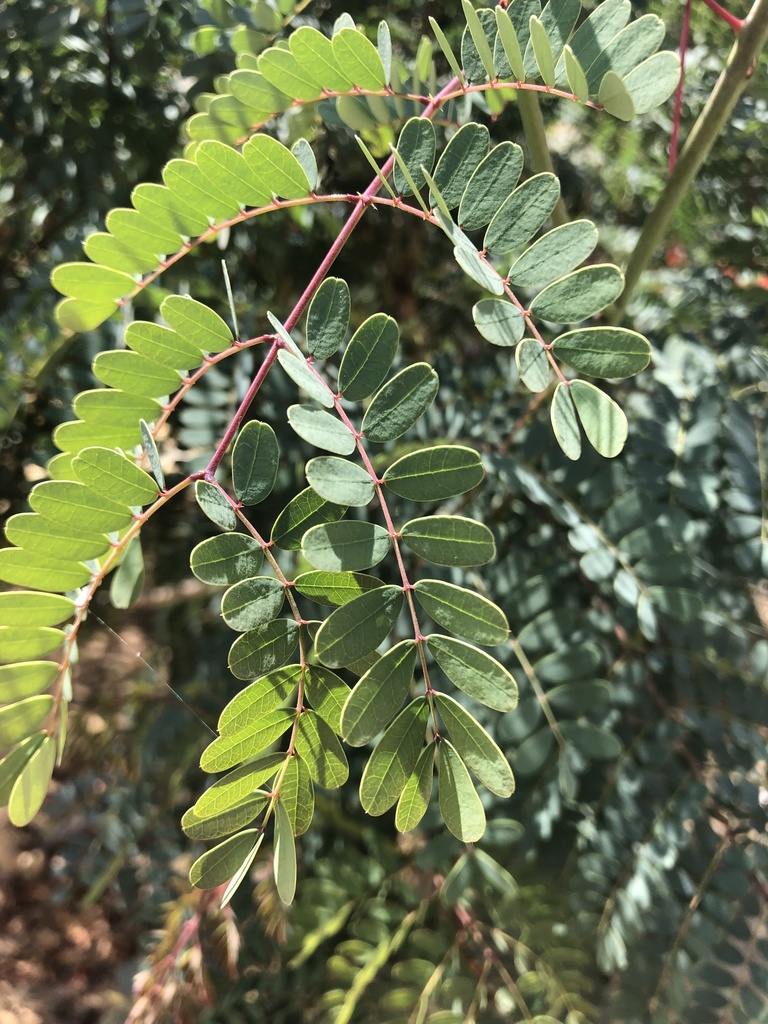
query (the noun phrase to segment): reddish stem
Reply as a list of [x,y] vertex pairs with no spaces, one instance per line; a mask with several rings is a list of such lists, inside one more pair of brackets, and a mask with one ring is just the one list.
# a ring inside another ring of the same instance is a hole
[[677,160],[679,140],[685,71],[685,63],[689,34],[692,0],[687,0],[684,14],[680,45],[680,76],[676,91],[668,166],[668,177],[672,172]]
[[737,35],[744,27],[744,20],[738,18],[730,13],[714,0],[704,0],[705,4],[720,18],[728,24]]

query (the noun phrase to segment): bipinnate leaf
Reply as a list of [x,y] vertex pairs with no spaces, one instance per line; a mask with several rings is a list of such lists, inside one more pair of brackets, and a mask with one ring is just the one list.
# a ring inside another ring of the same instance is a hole
[[172,328],[184,339],[203,352],[218,353],[230,347],[234,340],[231,332],[225,321],[207,306],[185,295],[171,295],[164,300],[160,308],[160,312],[168,324]]
[[94,306],[99,305],[114,307],[117,300],[130,293],[136,285],[136,281],[131,275],[102,266],[84,262],[70,262],[58,265],[51,274],[51,282],[54,288],[65,296],[80,300],[86,300]]
[[336,734],[341,734],[341,717],[343,709],[350,692],[349,686],[333,672],[323,666],[313,665],[308,667],[305,678],[306,695],[314,709],[318,714]]
[[288,48],[270,47],[260,54],[258,66],[261,74],[277,89],[290,96],[303,101],[318,99],[322,92],[322,85],[311,73],[310,69],[301,64]]
[[597,264],[578,270],[552,283],[536,296],[530,306],[531,313],[542,319],[563,323],[578,323],[605,309],[619,297],[624,287],[624,276],[618,268],[610,264]]
[[370,590],[384,585],[380,579],[363,573],[310,571],[298,576],[294,582],[295,590],[319,604],[338,607]]
[[509,280],[514,286],[526,288],[542,288],[579,267],[593,251],[597,243],[598,231],[589,220],[577,220],[552,229],[529,246],[513,264],[509,273]]
[[0,592],[0,626],[55,626],[72,616],[75,607],[74,602],[66,596],[29,591]]
[[522,382],[532,393],[540,393],[548,387],[552,376],[552,370],[545,347],[537,340],[532,338],[524,338],[517,347],[515,354],[515,361]]
[[400,587],[386,586],[371,590],[336,609],[322,624],[315,638],[315,650],[319,659],[326,665],[332,668],[342,667],[370,653],[387,637],[397,619],[403,603],[403,593]]
[[264,500],[271,492],[274,486],[279,465],[279,449],[276,435],[272,427],[260,421],[251,420],[242,428],[236,440],[232,455],[232,473],[234,490],[239,501],[245,505],[254,505]]
[[588,439],[597,452],[607,458],[613,458],[622,451],[628,435],[628,426],[626,416],[616,402],[594,385],[585,381],[575,380],[570,384],[570,392],[581,424]]
[[35,816],[43,803],[48,790],[56,760],[56,742],[53,736],[45,736],[42,742],[33,752],[16,778],[8,802],[8,815],[12,824],[18,827],[26,826]]
[[224,188],[243,206],[259,207],[269,204],[272,198],[272,193],[257,177],[240,152],[220,141],[206,140],[199,145],[195,153],[195,161],[205,177],[220,188]]
[[210,585],[227,586],[257,575],[263,561],[263,551],[257,540],[248,534],[226,533],[203,541],[194,548],[190,556],[190,565],[193,573],[199,580]]
[[347,520],[314,526],[305,533],[301,545],[303,553],[309,563],[318,569],[332,572],[365,570],[379,563],[389,552],[392,543],[387,530],[376,524],[359,521]]
[[211,773],[223,771],[261,754],[288,729],[295,717],[295,712],[278,708],[261,716],[256,723],[248,725],[235,732],[223,734],[212,741],[202,754],[200,762],[202,770]]
[[469,0],[462,0],[462,7],[467,26],[462,37],[461,50],[462,64],[466,75],[470,82],[482,82],[487,77],[491,82],[495,76],[492,48],[496,31],[496,27],[492,12],[484,9],[476,11]]
[[525,322],[522,312],[509,301],[494,298],[480,300],[472,309],[473,320],[480,334],[489,342],[500,347],[510,347],[516,345],[523,336],[525,329]]
[[164,225],[155,223],[139,211],[128,208],[118,208],[110,211],[107,215],[105,223],[108,232],[120,242],[139,251],[154,255],[158,260],[166,254],[175,252],[182,245],[182,238],[180,233]]
[[422,749],[415,766],[404,787],[397,804],[395,819],[396,828],[403,833],[409,831],[417,826],[425,814],[430,802],[433,786],[435,743],[432,742]]
[[485,236],[484,243],[485,248],[495,255],[523,247],[543,225],[554,209],[560,196],[560,182],[552,173],[546,172],[531,177],[518,187],[504,202],[491,221]]
[[581,24],[570,40],[570,47],[584,69],[589,69],[599,55],[622,30],[630,19],[632,9],[630,0],[608,0],[597,6],[587,19]]
[[274,669],[252,683],[230,700],[221,713],[218,724],[220,735],[236,733],[249,726],[257,726],[261,718],[265,713],[275,710],[286,702],[296,690],[301,678],[302,670],[300,665],[289,665]]
[[312,778],[318,785],[331,789],[337,788],[345,783],[349,775],[348,763],[342,747],[335,733],[315,711],[307,709],[300,714],[296,739],[296,749],[299,756],[306,764]]
[[258,628],[252,629],[238,637],[230,649],[228,661],[230,670],[237,679],[252,679],[282,665],[288,660],[298,644],[298,627],[295,622],[289,619],[278,619]]
[[314,788],[308,767],[302,758],[295,756],[289,758],[282,775],[282,781],[280,789],[280,801],[288,815],[294,835],[298,836],[305,833],[311,825],[315,805]]
[[374,749],[363,773],[360,785],[360,796],[361,804],[366,813],[376,816],[383,814],[396,803],[416,765],[424,740],[426,727],[429,716],[429,706],[424,697],[419,697],[406,707],[388,727]]
[[322,379],[317,375],[303,357],[295,354],[285,347],[279,351],[277,356],[279,363],[291,380],[309,396],[325,408],[332,408],[334,404],[334,395]]
[[[330,277],[325,279],[313,296],[307,313],[306,334],[308,351],[316,358],[327,359],[334,355],[344,341],[349,325],[351,303],[349,288],[346,282],[342,279]],[[292,43],[298,33],[291,37]],[[298,32],[306,30],[302,28]]]
[[489,600],[464,588],[439,580],[419,579],[414,586],[414,594],[420,605],[437,623],[463,639],[487,645],[497,645],[505,641],[509,634],[509,625],[503,611]]
[[[415,117],[407,121],[398,138],[396,149],[406,167],[411,180],[419,191],[426,181],[421,167],[426,167],[430,173],[434,164],[436,147],[435,128],[428,118]],[[396,162],[394,170],[394,187],[399,194],[406,196],[412,195],[414,191],[401,167]]]
[[398,460],[385,472],[383,479],[387,488],[402,497],[415,501],[437,502],[465,493],[478,485],[485,475],[481,458],[474,450],[461,446],[443,445],[411,453]]
[[655,15],[648,14],[632,22],[605,42],[599,53],[590,65],[582,64],[586,68],[590,91],[596,90],[608,72],[618,78],[622,78],[657,50],[663,41],[666,29],[660,18]]
[[496,550],[493,535],[485,525],[469,518],[457,516],[431,516],[412,520],[401,529],[402,540],[416,555],[438,565],[470,567],[485,564],[493,559]]
[[377,91],[386,88],[387,78],[381,59],[375,46],[360,32],[352,28],[342,28],[339,32],[335,33],[332,40],[333,55],[337,65],[343,75],[359,88],[365,90]]
[[374,497],[374,482],[366,469],[345,459],[329,456],[323,456],[308,461],[305,470],[308,482],[314,491],[327,501],[350,507],[365,507]]
[[261,626],[278,616],[285,602],[285,593],[283,585],[274,577],[262,577],[244,579],[230,587],[222,597],[221,613],[224,620],[231,629],[242,632]]
[[495,710],[503,712],[514,710],[518,702],[518,689],[515,679],[508,670],[488,654],[469,643],[449,637],[435,634],[427,637],[427,648],[449,680],[464,693]]
[[230,834],[251,823],[265,806],[270,796],[266,791],[254,789],[247,798],[213,814],[200,815],[196,808],[189,809],[182,817],[181,822],[182,829],[188,838],[198,840],[214,840]]
[[435,699],[437,708],[450,736],[452,743],[465,763],[482,783],[493,793],[502,797],[508,797],[514,792],[515,782],[511,767],[499,747],[486,731],[460,703],[448,696],[437,692]]
[[490,137],[487,127],[473,122],[464,125],[452,136],[440,157],[434,172],[434,181],[449,209],[453,209],[458,206],[471,177],[484,157],[488,154]]
[[649,365],[651,354],[651,347],[647,340],[636,332],[620,328],[604,327],[591,327],[560,335],[554,343],[553,351],[557,358],[569,364],[579,371],[596,377],[622,379],[640,372]]
[[271,539],[276,546],[285,550],[297,550],[301,548],[303,535],[313,527],[335,522],[339,520],[347,510],[345,506],[340,506],[322,499],[313,489],[308,487],[293,498],[279,515],[272,528]]
[[569,385],[561,382],[557,386],[553,396],[550,412],[551,423],[555,437],[564,454],[571,460],[577,460],[581,453],[581,434],[574,404],[571,397]]
[[198,858],[191,867],[189,874],[191,884],[200,889],[214,889],[226,882],[233,876],[255,845],[262,838],[259,829],[247,829],[224,841]]
[[294,405],[289,407],[287,414],[289,423],[298,436],[316,447],[341,455],[350,455],[355,451],[356,445],[355,436],[345,423],[323,410],[307,405]]
[[297,876],[297,867],[295,843],[290,820],[287,812],[279,800],[275,804],[275,830],[273,867],[275,882],[278,894],[282,902],[287,905],[292,904],[295,893]]
[[237,518],[231,504],[219,486],[203,480],[198,480],[195,485],[195,498],[201,509],[208,518],[222,529],[229,531],[235,530],[237,523]]
[[495,146],[483,160],[473,174],[463,194],[459,208],[458,222],[463,230],[476,230],[489,224],[507,197],[514,189],[519,179],[523,164],[523,155],[521,147],[515,143],[504,141]]
[[158,497],[158,487],[151,477],[137,466],[135,462],[118,452],[106,448],[90,447],[81,451],[71,464],[77,479],[112,500],[132,506],[142,507]]
[[481,838],[485,830],[485,812],[473,785],[467,769],[456,750],[448,740],[441,739],[438,747],[439,759],[438,789],[440,810],[446,825],[451,833],[462,842],[476,842]]
[[395,357],[399,340],[399,328],[395,320],[383,313],[376,313],[360,325],[347,346],[339,368],[338,383],[339,390],[348,401],[361,401],[374,393],[385,378]]
[[400,708],[408,693],[412,680],[417,648],[412,640],[404,640],[390,649],[361,678],[351,692],[344,707],[341,718],[341,735],[350,746],[361,746],[370,741],[389,724]]
[[219,779],[199,797],[193,808],[198,818],[204,818],[214,816],[246,800],[264,783],[271,779],[275,774],[279,765],[285,760],[285,754],[277,752],[270,752],[257,757]]

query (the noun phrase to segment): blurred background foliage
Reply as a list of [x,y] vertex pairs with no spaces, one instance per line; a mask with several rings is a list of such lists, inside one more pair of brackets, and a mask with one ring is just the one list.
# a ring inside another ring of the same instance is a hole
[[[406,355],[434,362],[443,386],[423,429],[482,448],[491,472],[466,511],[494,527],[500,556],[480,581],[511,619],[522,700],[518,713],[484,719],[517,768],[518,792],[507,802],[486,794],[490,828],[477,849],[464,849],[428,817],[418,833],[397,837],[391,818],[365,819],[352,786],[328,796],[302,846],[302,879],[295,908],[282,908],[264,863],[225,915],[184,880],[192,852],[176,823],[204,783],[196,766],[208,730],[234,689],[223,668],[230,639],[211,594],[189,582],[188,554],[208,531],[192,504],[152,521],[143,538],[148,568],[144,594],[127,614],[112,610],[104,593],[82,650],[67,757],[39,823],[2,847],[1,956],[17,961],[0,1002],[48,1022],[131,1021],[236,1023],[460,1021],[768,1022],[768,855],[765,844],[768,597],[759,582],[768,572],[767,180],[768,84],[765,57],[631,305],[629,322],[654,345],[654,367],[618,392],[630,415],[630,441],[621,460],[566,463],[504,351],[481,347],[469,314],[476,297],[439,235],[386,210],[366,216],[333,271],[351,283],[355,319],[382,308],[400,321]],[[119,321],[75,338],[62,336],[53,319],[52,266],[80,256],[82,240],[184,146],[183,123],[247,37],[270,39],[286,11],[268,3],[230,0],[4,0],[0,10],[0,352],[0,512],[17,513],[53,450],[48,436],[79,390],[91,386],[90,363],[97,351],[122,344]],[[664,184],[672,104],[628,126],[574,105],[544,103],[550,142],[569,213],[596,221],[603,256],[622,262]],[[243,335],[297,298],[339,227],[339,211],[323,206],[276,214],[195,255],[143,296],[135,315],[152,317],[166,289],[185,290],[226,313],[220,261],[226,257]],[[220,433],[254,369],[249,352],[207,374],[173,428],[178,458],[192,464]],[[391,0],[387,3],[300,3],[292,22],[328,26],[343,9],[370,27],[385,15],[402,58],[411,60],[432,15],[449,31],[455,6],[445,0]],[[681,138],[700,110],[731,46],[731,31],[698,1],[694,5]],[[259,415],[275,425],[283,452],[275,509],[300,487],[304,456],[282,420],[292,387],[273,375],[260,395]],[[313,142],[326,188],[363,189],[371,175],[350,133],[319,130]],[[655,622],[637,604],[643,585],[692,587],[705,601],[701,616],[672,607]],[[497,139],[522,137],[514,103],[495,113],[481,100],[475,112]],[[635,0],[633,10],[661,14],[677,47],[683,4]],[[349,751],[353,778],[365,760]]]

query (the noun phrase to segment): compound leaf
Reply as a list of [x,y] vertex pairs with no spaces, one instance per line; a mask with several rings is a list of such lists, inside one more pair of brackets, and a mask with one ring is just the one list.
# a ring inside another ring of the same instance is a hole
[[318,785],[331,789],[337,788],[345,783],[349,775],[349,768],[345,754],[335,734],[322,718],[314,710],[305,710],[300,714],[296,739],[296,750],[307,766],[311,776]]
[[222,617],[231,629],[242,632],[261,626],[278,616],[285,601],[285,593],[283,585],[275,578],[262,576],[243,580],[234,584],[223,594],[221,607]]
[[594,385],[584,381],[576,380],[571,383],[570,388],[571,396],[586,436],[597,452],[607,458],[613,458],[622,451],[628,435],[628,426],[626,416],[616,402]]
[[536,296],[530,306],[531,313],[546,320],[563,323],[577,323],[587,319],[607,307],[619,297],[624,287],[624,276],[616,266],[609,264],[599,264],[578,270],[552,283]]
[[580,372],[603,378],[625,378],[641,372],[648,366],[651,356],[651,346],[642,335],[630,330],[608,327],[592,327],[563,334],[556,339],[553,348],[554,354]]

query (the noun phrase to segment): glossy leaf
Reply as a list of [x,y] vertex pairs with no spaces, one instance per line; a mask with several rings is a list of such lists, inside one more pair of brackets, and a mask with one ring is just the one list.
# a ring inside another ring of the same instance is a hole
[[347,510],[345,506],[339,506],[324,500],[310,488],[306,488],[293,498],[279,515],[272,528],[271,539],[279,547],[285,550],[297,550],[301,548],[303,535],[313,527],[335,522],[341,518]]
[[518,704],[518,690],[514,677],[497,661],[485,652],[464,641],[440,635],[432,635],[427,638],[428,649],[449,680],[464,693],[495,710],[504,712],[513,710]]
[[315,648],[318,658],[330,668],[342,667],[370,653],[384,640],[394,626],[403,603],[403,593],[400,587],[386,586],[371,590],[336,609],[322,624],[315,638]]
[[374,397],[363,418],[362,430],[367,440],[381,443],[401,436],[423,415],[433,402],[440,384],[436,373],[427,363],[415,363],[402,370],[381,388]]
[[501,797],[509,797],[515,790],[515,781],[512,771],[502,751],[486,731],[466,709],[451,697],[438,693],[435,697],[436,705],[456,750],[465,763],[482,783],[492,792]]
[[[72,600],[64,596],[27,591],[0,592],[0,626],[54,626],[71,617],[74,612],[75,606]],[[0,695],[2,692],[2,684],[0,684]]]
[[212,353],[217,353],[225,350],[231,346],[234,340],[230,330],[225,321],[207,306],[185,295],[171,295],[164,300],[160,308],[160,312],[168,324],[184,339],[202,351]]
[[567,457],[572,460],[577,460],[581,453],[581,434],[574,404],[572,400],[569,386],[561,382],[557,386],[553,396],[550,412],[551,423],[556,440]]
[[340,724],[342,711],[350,692],[349,686],[333,672],[323,666],[313,665],[307,669],[305,681],[306,694],[313,708],[337,735],[341,733],[341,728]]
[[280,349],[277,357],[281,366],[298,387],[305,391],[310,397],[326,408],[332,408],[334,404],[334,396],[326,384],[313,371],[304,359],[297,356],[287,349]]
[[487,645],[495,645],[505,642],[509,634],[509,626],[505,615],[497,606],[487,599],[464,588],[439,580],[420,579],[414,585],[414,593],[420,605],[437,623],[463,639]]
[[247,578],[256,576],[263,562],[263,552],[258,542],[248,534],[225,533],[225,534],[207,539],[196,546],[190,556],[190,566],[195,576],[204,583],[221,586],[231,585]]
[[304,760],[313,779],[318,785],[331,789],[336,789],[345,783],[349,775],[349,770],[345,754],[335,734],[322,718],[312,710],[304,710],[300,716],[296,738],[296,749],[300,758]]
[[302,671],[300,665],[287,665],[273,670],[256,680],[236,695],[225,707],[221,713],[218,723],[218,730],[221,735],[238,732],[249,726],[256,726],[263,715],[282,706],[296,690],[301,678]]
[[276,579],[268,577],[256,577],[238,582],[228,589],[223,596],[221,610],[223,619],[231,629],[242,632],[264,625],[279,615],[285,600],[285,592],[282,584]]
[[398,801],[395,818],[396,828],[402,832],[410,831],[418,825],[426,812],[430,802],[433,786],[435,746],[434,741],[422,749],[415,766],[404,787]]
[[307,464],[305,470],[308,482],[314,491],[324,500],[351,507],[365,507],[374,497],[374,482],[366,469],[345,459],[328,456],[311,459]]
[[384,473],[383,480],[389,490],[409,500],[435,502],[462,494],[476,487],[482,480],[485,474],[481,458],[474,450],[465,447],[443,445],[418,451],[405,456],[397,461]]
[[354,334],[346,349],[339,368],[338,384],[339,390],[348,401],[361,401],[374,393],[386,376],[396,355],[399,338],[399,327],[394,319],[382,313],[377,313],[367,319]]
[[476,230],[489,224],[505,200],[514,189],[519,179],[523,166],[523,155],[521,147],[515,143],[505,141],[492,148],[473,174],[465,190],[460,203],[458,219],[463,230]]
[[271,493],[276,480],[280,456],[277,438],[272,427],[260,421],[252,420],[245,424],[238,435],[232,454],[232,473],[234,490],[239,501],[245,505],[253,505],[262,501]]
[[468,772],[461,758],[448,740],[442,739],[438,745],[439,761],[438,790],[440,811],[447,827],[452,834],[462,842],[475,842],[481,838],[485,830],[486,819],[482,805],[472,783]]
[[[345,339],[349,324],[351,305],[349,287],[344,280],[332,277],[325,279],[313,296],[307,315],[306,333],[308,351],[317,358],[327,359],[334,355]],[[297,34],[305,30],[305,26],[291,37],[292,44]]]
[[464,125],[452,136],[440,157],[434,172],[434,181],[449,209],[457,208],[472,175],[489,151],[489,133],[486,126],[471,122]]
[[311,527],[304,536],[301,550],[309,563],[319,569],[331,572],[365,570],[377,564],[389,553],[391,542],[387,530],[376,524],[358,521],[347,520]]
[[507,347],[514,346],[523,336],[525,329],[525,323],[522,312],[511,303],[505,300],[493,298],[480,300],[472,309],[473,320],[480,334],[489,342],[500,347]]
[[200,762],[201,770],[212,773],[226,770],[263,752],[285,732],[295,718],[295,712],[279,709],[267,713],[260,717],[258,721],[235,732],[225,734],[212,741],[203,753]]
[[249,829],[229,838],[204,854],[195,861],[190,870],[189,875],[191,884],[202,889],[214,889],[228,881],[236,872],[245,858],[261,838],[258,829]]
[[209,519],[224,530],[231,531],[236,528],[238,521],[234,509],[220,487],[206,481],[198,480],[195,485],[195,498],[200,508]]
[[149,475],[138,467],[134,461],[119,453],[107,448],[91,447],[81,451],[73,461],[72,466],[78,480],[112,500],[134,506],[141,507],[155,500],[158,495],[157,484]]
[[56,757],[56,742],[53,736],[46,736],[40,745],[31,755],[14,782],[8,802],[8,815],[11,823],[18,827],[26,826],[35,816],[42,805],[48,790],[54,769]]
[[491,561],[495,554],[495,543],[491,531],[484,525],[468,518],[457,516],[432,516],[412,520],[403,527],[401,532],[403,541],[417,555],[435,564],[451,566],[477,566]]
[[526,338],[521,341],[515,352],[515,361],[522,382],[532,393],[539,393],[547,388],[551,380],[552,370],[545,347],[538,341],[532,338]]
[[578,380],[571,383],[570,391],[578,416],[588,439],[597,452],[607,458],[613,458],[622,451],[628,435],[628,426],[626,416],[616,402],[593,384]]
[[[431,120],[414,116],[405,124],[398,138],[397,151],[404,163],[416,189],[422,189],[426,180],[421,168],[425,167],[430,173],[434,165],[436,146],[435,130]],[[400,195],[409,196],[414,192],[401,167],[396,163],[394,169],[394,188]]]
[[412,640],[404,640],[390,649],[361,678],[351,692],[344,707],[341,718],[341,735],[350,746],[361,746],[370,741],[389,724],[400,708],[408,693],[412,681],[417,648]]
[[348,455],[354,453],[356,446],[355,436],[342,421],[321,409],[317,409],[307,405],[291,405],[287,412],[289,422],[294,431],[304,440],[316,447],[341,455]]
[[589,220],[577,220],[552,229],[531,245],[513,264],[509,273],[510,282],[516,286],[526,288],[537,287],[541,288],[576,269],[593,252],[599,236],[594,225]]
[[231,672],[238,679],[255,678],[272,669],[281,666],[290,658],[298,642],[298,627],[294,621],[287,619],[279,619],[243,634],[235,641],[229,653],[228,663]]
[[374,749],[363,773],[360,785],[360,802],[366,813],[376,816],[383,814],[398,801],[410,776],[414,770],[423,745],[426,727],[429,716],[429,706],[425,698],[419,697],[406,707],[388,727]]
[[561,335],[554,343],[553,351],[556,356],[579,371],[596,377],[615,378],[626,378],[644,370],[650,362],[651,352],[650,344],[642,335],[626,329],[606,327],[593,327]]
[[554,282],[537,295],[530,307],[532,313],[538,317],[559,323],[577,323],[587,319],[607,307],[619,297],[624,287],[624,277],[618,268],[610,264],[600,264],[584,268]]
[[484,241],[485,248],[495,255],[523,247],[543,225],[554,209],[560,196],[560,182],[554,175],[547,172],[530,177],[506,199],[491,221],[486,233]]
[[281,901],[288,906],[292,903],[295,894],[297,875],[297,867],[295,843],[291,823],[286,810],[279,800],[275,803],[275,824],[274,857],[273,865],[276,888]]

